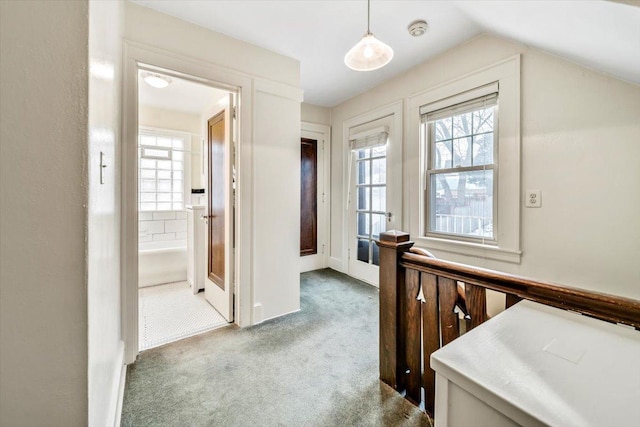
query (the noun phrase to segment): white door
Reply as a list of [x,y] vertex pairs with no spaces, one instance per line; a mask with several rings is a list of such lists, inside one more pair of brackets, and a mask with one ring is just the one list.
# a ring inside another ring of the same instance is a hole
[[207,223],[205,235],[207,259],[205,265],[205,297],[228,322],[233,322],[234,298],[233,240],[234,202],[233,176],[234,128],[234,109],[233,94],[229,94],[229,102],[224,111],[209,119],[207,127],[208,131],[206,149],[205,193],[207,197],[207,204],[204,219]]
[[349,275],[379,287],[379,249],[375,242],[383,231],[401,228],[401,210],[402,194],[401,139],[396,136],[393,115],[350,129],[350,170],[348,210],[349,231],[348,236],[348,267]]

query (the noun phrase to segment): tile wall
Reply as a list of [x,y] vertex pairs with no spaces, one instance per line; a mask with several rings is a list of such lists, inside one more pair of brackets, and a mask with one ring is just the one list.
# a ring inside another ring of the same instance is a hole
[[139,242],[163,241],[170,240],[187,240],[187,216],[186,211],[163,211],[161,212],[139,212]]

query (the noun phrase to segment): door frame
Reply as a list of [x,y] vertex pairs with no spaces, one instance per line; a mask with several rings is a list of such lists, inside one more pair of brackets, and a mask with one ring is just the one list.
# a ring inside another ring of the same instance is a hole
[[318,140],[317,151],[317,170],[322,173],[322,178],[317,181],[318,188],[317,233],[318,254],[314,255],[300,257],[300,272],[304,272],[328,267],[329,263],[330,241],[330,176],[331,142],[331,128],[326,125],[317,124],[303,121],[301,124],[301,138],[308,138]]
[[[393,174],[393,180],[400,194],[400,201],[394,214],[394,228],[401,230],[405,221],[403,208],[404,194],[403,171],[405,167],[403,157],[404,146],[403,131],[403,101],[399,100],[392,103],[347,119],[343,123],[343,186],[342,239],[342,271],[350,275],[349,255],[350,243],[350,229],[351,207],[348,199],[351,185],[355,185],[353,181],[349,179],[349,171],[353,174],[356,170],[350,170],[349,165],[352,160],[349,143],[349,129],[355,127],[390,116],[393,124],[393,130],[389,137],[392,141],[398,141],[395,150],[387,152],[388,163],[387,176]],[[378,280],[363,280],[378,288]]]
[[251,238],[253,233],[252,216],[253,207],[252,192],[253,173],[251,165],[253,136],[252,116],[253,82],[250,77],[205,61],[199,61],[177,54],[130,41],[123,42],[122,136],[120,149],[122,170],[121,187],[121,243],[121,325],[125,346],[125,364],[134,363],[139,352],[138,333],[138,180],[137,153],[138,117],[138,69],[161,71],[165,74],[237,93],[236,165],[236,208],[234,221],[236,238],[236,253],[234,271],[236,283],[235,314],[234,323],[241,327],[250,326],[253,303],[253,284],[251,278],[252,252],[241,248],[251,248]]

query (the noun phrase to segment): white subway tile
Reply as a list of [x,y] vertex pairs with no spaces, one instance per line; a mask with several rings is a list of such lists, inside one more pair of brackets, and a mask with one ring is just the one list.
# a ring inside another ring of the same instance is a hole
[[163,234],[155,234],[153,235],[153,239],[154,241],[167,240],[175,240],[176,236],[175,233],[165,233]]
[[186,240],[187,238],[187,232],[177,232],[176,235],[176,240]]
[[139,232],[147,232],[145,233],[150,234],[165,233],[165,226],[164,228],[165,221],[139,221]]
[[187,214],[186,211],[179,211],[177,212],[176,213],[176,219],[185,219],[187,218]]
[[144,236],[140,236],[139,238],[139,242],[148,242],[152,241],[152,235],[146,235]]
[[153,213],[151,212],[139,212],[139,218],[138,216],[139,221],[148,221],[153,220]]
[[187,223],[186,219],[182,219],[178,220],[169,220],[165,221],[165,232],[182,232],[187,231]]
[[175,212],[153,212],[153,219],[156,220],[174,220],[175,218]]

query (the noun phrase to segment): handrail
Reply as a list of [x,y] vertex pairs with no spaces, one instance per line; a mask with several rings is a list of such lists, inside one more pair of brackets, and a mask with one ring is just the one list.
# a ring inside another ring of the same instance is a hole
[[[433,413],[435,397],[435,373],[430,367],[430,357],[432,353],[488,319],[486,304],[486,289],[506,294],[505,309],[523,299],[528,299],[539,303],[573,311],[605,321],[628,325],[640,330],[640,301],[628,298],[540,281],[514,275],[438,259],[424,249],[414,248],[409,234],[399,231],[388,231],[380,234],[380,240],[376,242],[380,249],[380,379],[397,390],[406,392],[405,397],[418,406],[424,389],[424,404],[427,411]],[[465,318],[462,323],[458,313]]]
[[504,293],[515,295],[523,299],[527,299],[544,304],[585,314],[610,322],[626,324],[640,329],[640,301],[618,296],[535,280],[515,275],[424,256],[412,253],[402,253],[401,263],[403,267],[429,273]]

